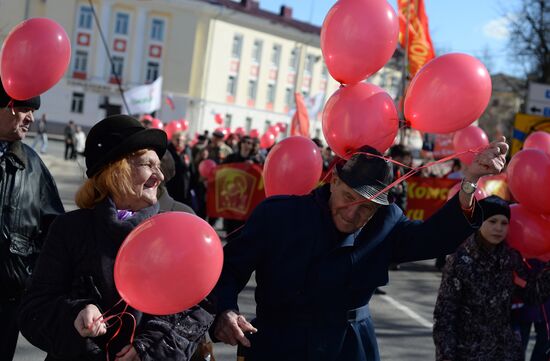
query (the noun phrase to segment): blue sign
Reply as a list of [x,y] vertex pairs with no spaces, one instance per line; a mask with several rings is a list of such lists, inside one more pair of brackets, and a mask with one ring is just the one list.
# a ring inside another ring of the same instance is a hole
[[543,114],[546,117],[550,117],[550,107],[544,107]]
[[550,89],[547,89],[545,92],[545,97],[548,99],[550,99]]

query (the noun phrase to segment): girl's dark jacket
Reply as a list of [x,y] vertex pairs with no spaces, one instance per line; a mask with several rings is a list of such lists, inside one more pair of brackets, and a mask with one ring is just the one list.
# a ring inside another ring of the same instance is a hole
[[[96,304],[103,313],[112,308],[121,298],[116,289],[113,277],[114,264],[118,249],[129,232],[142,221],[158,213],[158,203],[140,211],[124,221],[118,220],[116,210],[111,200],[107,199],[92,209],[80,209],[58,217],[52,225],[32,278],[32,283],[23,299],[20,315],[21,332],[34,345],[48,353],[46,360],[74,361],[79,360],[106,360],[105,345],[112,337],[117,327],[109,327],[106,335],[96,338],[84,338],[79,335],[73,324],[79,312],[88,304]],[[155,316],[142,313],[129,307],[129,311],[136,318],[137,326],[133,345],[142,361],[189,360],[198,343],[212,322],[212,316],[198,305],[184,312],[167,316]],[[132,326],[131,318],[127,316],[123,318],[123,330],[109,345],[110,360],[114,360],[116,353],[129,343]],[[110,314],[121,312],[123,307],[119,304]]]
[[513,333],[511,326],[511,304],[514,291],[519,292],[526,303],[533,304],[541,304],[550,297],[550,269],[545,269],[540,272],[529,272],[519,253],[503,242],[490,251],[482,247],[478,236],[472,236],[461,245],[453,255],[449,256],[443,272],[443,276],[434,312],[434,336],[437,360],[468,361],[519,361],[524,359],[519,341]]

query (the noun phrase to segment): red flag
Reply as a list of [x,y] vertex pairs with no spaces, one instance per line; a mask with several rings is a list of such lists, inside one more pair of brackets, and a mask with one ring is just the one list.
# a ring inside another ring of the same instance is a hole
[[169,106],[171,110],[175,110],[175,105],[173,99],[174,98],[170,95],[167,95],[166,98],[166,102],[168,106]]
[[309,121],[307,108],[306,108],[302,94],[296,91],[295,96],[296,110],[292,119],[291,124],[290,135],[292,136],[299,135],[309,137]]
[[[399,40],[402,47],[408,49],[409,71],[411,77],[415,75],[420,68],[430,60],[435,57],[435,53],[429,31],[428,18],[425,11],[424,0],[398,0],[398,6],[400,29]],[[408,43],[405,47],[405,42],[406,38],[405,29],[407,25],[407,18],[409,23],[408,32]]]

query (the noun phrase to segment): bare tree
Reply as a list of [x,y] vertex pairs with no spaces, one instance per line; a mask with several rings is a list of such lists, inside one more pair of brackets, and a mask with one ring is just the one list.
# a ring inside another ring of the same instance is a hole
[[520,8],[512,15],[508,15],[510,36],[509,39],[509,52],[513,60],[525,66],[526,74],[528,78],[536,81],[550,84],[550,0],[522,0]]

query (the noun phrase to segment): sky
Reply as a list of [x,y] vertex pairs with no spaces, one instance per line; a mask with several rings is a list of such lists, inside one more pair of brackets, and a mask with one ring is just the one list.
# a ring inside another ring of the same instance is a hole
[[[484,62],[491,73],[504,73],[519,76],[523,73],[521,67],[513,64],[506,51],[507,45],[506,14],[513,14],[521,0],[424,0],[429,21],[430,32],[437,55],[452,52],[463,52],[477,57]],[[336,0],[259,0],[261,8],[267,10],[278,13],[281,5],[286,5],[293,8],[293,18],[321,26],[325,16]],[[393,7],[397,10],[397,0],[388,0]]]

